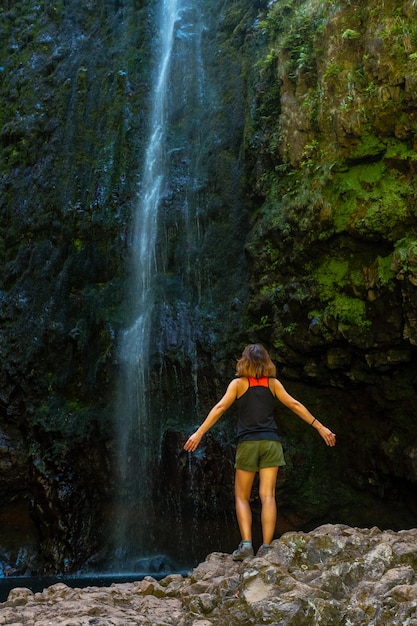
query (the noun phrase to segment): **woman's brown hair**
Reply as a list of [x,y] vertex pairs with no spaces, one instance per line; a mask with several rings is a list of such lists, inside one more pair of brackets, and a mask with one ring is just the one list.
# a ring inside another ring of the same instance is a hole
[[265,376],[272,377],[276,377],[276,368],[271,359],[266,349],[261,344],[249,344],[244,350],[240,359],[238,360],[236,368],[236,377],[249,376],[256,378],[260,378]]

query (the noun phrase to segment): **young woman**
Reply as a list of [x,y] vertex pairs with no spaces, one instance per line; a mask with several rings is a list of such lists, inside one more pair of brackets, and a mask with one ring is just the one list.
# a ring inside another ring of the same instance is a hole
[[285,461],[274,416],[275,397],[307,423],[315,428],[328,446],[334,446],[336,442],[336,435],[322,424],[298,401],[287,393],[283,386],[276,377],[276,369],[266,349],[259,344],[251,344],[245,348],[237,364],[236,378],[231,381],[223,397],[211,410],[201,426],[192,434],[184,445],[184,449],[189,452],[195,451],[200,443],[203,436],[220,418],[229,407],[236,401],[238,407],[237,446],[235,468],[235,502],[237,519],[242,539],[237,550],[233,552],[233,560],[241,560],[253,556],[252,537],[252,514],[250,506],[250,497],[255,475],[259,471],[259,494],[261,502],[261,520],[263,543],[256,556],[264,556],[268,551],[275,532],[277,513],[275,494],[276,481],[279,467],[285,465]]

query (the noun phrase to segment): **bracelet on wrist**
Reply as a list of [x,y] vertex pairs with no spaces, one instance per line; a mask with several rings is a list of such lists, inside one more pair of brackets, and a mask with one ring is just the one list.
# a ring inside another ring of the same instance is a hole
[[316,418],[314,418],[310,425],[313,426],[313,424],[317,421]]

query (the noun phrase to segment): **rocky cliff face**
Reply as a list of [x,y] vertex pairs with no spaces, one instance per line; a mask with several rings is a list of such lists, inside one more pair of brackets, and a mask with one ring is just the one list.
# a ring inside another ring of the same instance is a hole
[[[0,556],[7,571],[64,571],[74,569],[102,547],[114,521],[111,512],[117,469],[114,459],[115,385],[118,373],[117,345],[120,331],[127,323],[127,292],[133,213],[137,202],[139,170],[146,138],[155,24],[153,6],[135,1],[94,3],[88,2],[48,3],[25,0],[17,3],[5,2],[1,16],[1,130],[1,318],[2,324],[0,381],[2,500],[6,523],[2,530]],[[154,325],[152,386],[164,396],[152,408],[162,432],[166,422],[190,424],[195,413],[196,363],[201,363],[200,372],[206,371],[214,353],[221,359],[229,353],[242,326],[241,315],[247,285],[241,248],[247,228],[240,203],[242,162],[240,156],[245,104],[241,66],[245,34],[257,11],[249,2],[226,7],[218,0],[207,6],[207,27],[204,35],[208,86],[218,107],[211,112],[207,106],[203,123],[190,128],[186,141],[201,146],[200,159],[205,162],[206,179],[193,178],[188,196],[175,199],[178,187],[183,187],[188,163],[172,150],[173,174],[162,203],[161,242],[155,254],[164,270],[158,290],[170,298],[171,308],[162,308]],[[184,282],[175,261],[185,253],[190,260],[198,321],[192,328],[184,311]],[[172,113],[171,134],[178,135],[197,104],[187,102]],[[191,188],[201,203],[192,228],[184,231],[183,204],[190,200]],[[199,388],[210,403],[217,381],[200,374]],[[227,88],[218,101],[219,75]],[[225,263],[234,271],[224,273]]]
[[[155,332],[153,388],[164,390],[153,407],[156,420],[170,406],[161,424],[164,452],[154,470],[173,518],[219,527],[232,523],[233,428],[227,419],[193,463],[181,455],[182,434],[201,418],[223,391],[244,343],[261,340],[272,352],[286,387],[339,435],[336,451],[327,451],[311,431],[283,411],[279,418],[288,462],[279,484],[281,529],[311,526],[325,520],[399,528],[414,525],[416,473],[416,280],[415,150],[417,114],[415,96],[417,42],[415,2],[324,2],[293,0],[286,2],[213,2],[205,40],[209,56],[207,81],[221,98],[211,117],[201,156],[208,164],[206,181],[198,193],[204,202],[193,232],[181,233],[173,192],[185,166],[179,161],[165,204],[166,220],[160,234],[170,245],[165,261],[168,291],[178,285],[175,262],[198,229],[199,247],[194,257],[198,312],[191,363],[184,339],[180,297],[174,296],[176,316],[160,317]],[[116,348],[118,332],[125,322],[125,290],[131,218],[137,191],[137,169],[146,128],[152,34],[152,10],[138,1],[47,3],[25,0],[5,3],[0,22],[2,59],[0,128],[1,293],[0,436],[1,502],[5,523],[0,529],[1,560],[16,571],[62,571],[75,569],[103,547],[112,497],[114,468],[112,414],[118,366]],[[213,537],[207,531],[208,544],[192,555],[203,558]],[[179,127],[185,114],[179,110],[171,122]]]
[[[339,448],[325,471],[326,479],[336,478],[332,495],[321,497],[323,475],[312,475],[309,461],[297,469],[312,488],[308,500],[322,500],[323,507],[349,518],[353,494],[369,503],[375,495],[374,505],[389,524],[377,503],[382,498],[391,507],[402,510],[404,524],[413,524],[413,506],[406,512],[415,495],[416,329],[416,215],[415,211],[416,109],[415,93],[417,40],[414,24],[417,9],[414,2],[373,3],[273,2],[260,18],[259,28],[266,40],[266,53],[258,63],[249,118],[247,173],[254,204],[253,225],[247,247],[251,268],[249,313],[253,326],[251,336],[269,345],[290,388],[333,428],[339,437]],[[295,427],[287,420],[284,425],[293,438]]]
[[[134,86],[127,85],[126,76],[145,38],[146,20],[141,17],[141,6],[120,8],[107,1],[95,9],[91,2],[50,3],[6,2],[1,15],[2,82],[1,89],[1,325],[1,430],[8,445],[2,446],[2,467],[13,459],[13,489],[2,490],[2,509],[12,511],[3,529],[2,558],[17,569],[66,569],[87,556],[100,540],[102,529],[102,508],[107,496],[110,471],[105,424],[108,418],[114,372],[113,347],[120,312],[123,256],[133,187],[129,166],[135,149],[132,133],[139,135],[142,121],[140,98],[133,99],[131,90],[141,91],[140,71],[135,75]],[[11,546],[7,535],[21,528],[20,546],[31,546],[20,555],[17,537]],[[131,55],[126,59],[126,46],[130,47]],[[140,57],[146,65],[146,53]]]

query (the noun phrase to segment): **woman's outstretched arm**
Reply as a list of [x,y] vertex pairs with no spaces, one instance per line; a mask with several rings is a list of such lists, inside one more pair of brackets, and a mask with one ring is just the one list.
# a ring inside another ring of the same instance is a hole
[[273,379],[273,383],[272,387],[275,395],[281,402],[307,423],[315,428],[327,445],[333,447],[336,443],[336,435],[313,416],[307,408],[301,403],[290,395],[283,386],[277,379]]
[[237,396],[237,389],[238,379],[234,379],[229,385],[224,395],[214,407],[210,411],[206,418],[199,428],[190,436],[184,446],[184,450],[191,452],[195,451],[204,435],[220,418],[224,413],[234,402]]

